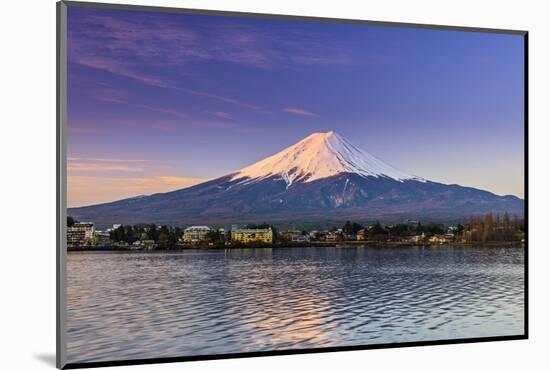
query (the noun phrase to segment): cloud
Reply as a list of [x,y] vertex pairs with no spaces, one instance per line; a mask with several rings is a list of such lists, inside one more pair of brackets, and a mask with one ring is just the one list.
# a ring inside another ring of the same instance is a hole
[[182,118],[188,117],[187,113],[180,110],[168,107],[164,107],[159,105],[153,105],[136,102],[134,102],[140,98],[128,91],[123,91],[116,89],[102,86],[97,88],[90,88],[91,94],[96,100],[104,102],[125,105],[131,107],[138,108]]
[[119,158],[74,156],[67,159],[68,177],[68,203],[70,207],[101,203],[137,196],[170,191],[188,187],[202,182],[207,179],[192,177],[185,177],[164,173],[171,171],[171,167],[144,158]]
[[93,124],[99,127],[102,133],[109,135],[123,135],[126,139],[129,134],[139,133],[138,137],[143,137],[153,133],[155,134],[163,133],[170,136],[179,135],[185,135],[192,131],[196,131],[216,129],[244,131],[251,131],[250,127],[237,124],[233,119],[222,119],[222,117],[217,118],[211,115],[202,117],[184,116],[175,118],[151,117],[145,115],[139,116],[129,118],[122,116],[115,116],[94,120]]
[[[90,91],[94,99],[104,102],[124,105],[162,113],[174,116],[180,118],[188,118],[191,116],[186,112],[178,109],[133,102],[139,99],[139,97],[127,91],[122,91],[112,88],[102,87],[91,88]],[[170,89],[194,96],[205,98],[246,108],[267,114],[273,113],[257,105],[241,101],[237,99],[224,96],[186,88],[174,87]],[[229,118],[230,114],[222,111],[209,111],[209,113],[222,118]]]
[[150,163],[151,161],[152,160],[144,159],[130,159],[110,158],[106,158],[84,157],[68,157],[67,160],[70,161],[82,161],[103,162],[128,163]]
[[149,165],[151,161],[143,159],[129,159],[109,158],[75,157],[67,157],[67,169],[68,173],[86,173],[93,172],[101,175],[102,174],[115,172],[130,173],[135,173],[144,172],[144,165]]
[[309,66],[314,65],[334,65],[351,64],[354,60],[341,45],[341,41],[326,33],[319,31],[296,29],[291,24],[284,28],[275,28],[266,23],[262,24],[254,20],[236,19],[224,19],[206,20],[201,24],[192,23],[194,15],[179,15],[170,19],[154,14],[145,14],[133,13],[130,18],[120,11],[119,16],[105,14],[105,11],[80,8],[70,17],[68,29],[69,61],[74,63],[126,77],[147,85],[159,87],[174,87],[173,79],[168,77],[162,72],[168,69],[184,75],[192,72],[192,63],[221,62],[234,64],[249,68],[269,70],[278,67],[286,68],[289,64]]
[[85,66],[105,71],[135,80],[144,84],[157,87],[169,87],[170,85],[166,82],[160,79],[153,77],[146,73],[141,73],[130,67],[125,65],[128,62],[124,62],[97,56],[88,56],[76,55],[72,61]]
[[298,55],[290,58],[297,64],[312,65],[336,65],[334,64],[348,65],[353,63],[353,61],[350,57],[342,56],[321,56],[309,55],[311,56],[303,55]]
[[[194,117],[191,113],[179,109],[148,104],[137,102],[141,98],[126,91],[121,91],[111,88],[100,87],[93,89],[92,95],[96,100],[150,111],[177,118],[179,120],[172,122],[167,122],[157,118],[153,120],[149,119],[145,121],[122,119],[109,120],[110,122],[109,126],[121,126],[130,127],[151,128],[166,131],[174,131],[181,127],[186,129],[193,128],[229,128],[228,123],[224,122],[198,118]],[[246,104],[229,99],[195,91],[191,91],[190,94],[205,96],[211,98],[221,99],[242,105]],[[231,114],[223,111],[209,111],[205,113],[229,120],[233,118]],[[261,109],[254,106],[253,109]],[[186,90],[181,91],[188,92]]]
[[70,124],[68,124],[67,128],[68,132],[73,133],[95,133],[97,132],[97,128],[84,127],[78,126],[73,126]]
[[[321,66],[351,64],[353,59],[332,35],[314,29],[306,30],[289,25],[285,27],[271,27],[253,20],[226,18],[194,23],[194,16],[181,14],[174,17],[165,17],[155,14],[117,12],[116,16],[103,10],[81,8],[74,9],[68,25],[68,59],[70,63],[116,75],[150,87],[175,90],[183,93],[242,107],[265,114],[273,113],[258,105],[229,96],[187,87],[180,78],[188,76],[195,82],[204,77],[194,66],[205,62],[228,63],[246,68],[269,70],[276,68],[294,68],[291,66]],[[116,92],[100,91],[96,98],[103,101],[124,104],[184,119],[187,114],[179,109],[138,103]],[[227,120],[228,116],[216,115]],[[214,111],[224,111],[223,107]]]
[[235,105],[247,108],[268,114],[273,113],[257,105],[241,101],[237,99],[215,94],[212,94],[207,92],[190,89],[184,88],[174,88],[177,90],[188,94],[220,101],[225,103],[229,103]]
[[226,112],[220,111],[208,111],[209,114],[222,118],[228,119],[232,120],[233,118],[231,114]]
[[183,177],[171,175],[156,175],[136,177],[103,176],[73,175],[69,174],[67,179],[68,187],[68,207],[75,207],[108,202],[141,195],[147,195],[162,192],[166,192],[185,188],[205,181],[207,179],[191,177]]
[[90,163],[75,162],[67,164],[67,170],[70,172],[103,172],[107,171],[128,172],[143,172],[143,168],[131,166],[114,164],[98,163]]
[[[186,177],[173,176],[167,175],[159,176],[152,178],[154,186],[182,188],[197,184],[207,180],[202,178]],[[150,178],[146,181],[142,181],[142,183],[150,181]]]
[[290,108],[284,108],[283,111],[285,112],[303,116],[312,117],[318,117],[318,115],[316,114],[302,109],[289,107]]

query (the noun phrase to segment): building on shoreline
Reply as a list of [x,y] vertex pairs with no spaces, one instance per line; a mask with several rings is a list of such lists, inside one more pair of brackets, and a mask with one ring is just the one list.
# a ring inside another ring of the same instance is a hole
[[248,243],[254,243],[256,242],[272,244],[273,242],[273,232],[271,227],[264,229],[250,229],[232,228],[231,233],[231,240],[247,244]]
[[211,229],[210,227],[206,226],[191,226],[185,229],[184,228],[183,241],[185,243],[197,243],[202,242],[207,240],[207,236]]
[[302,246],[343,245],[372,245],[378,244],[405,245],[439,245],[455,243],[518,242],[525,240],[524,220],[493,217],[489,216],[473,218],[463,224],[452,225],[436,224],[405,223],[382,226],[379,222],[364,227],[359,224],[347,221],[343,228],[323,228],[310,231],[306,228],[294,228],[280,231],[268,223],[242,225],[234,224],[230,228],[217,225],[190,226],[183,230],[179,227],[149,224],[125,225],[116,224],[104,231],[96,230],[93,222],[77,222],[68,219],[67,234],[67,245],[75,250],[92,248],[139,249],[147,250],[210,247],[233,247],[240,248],[244,244],[261,247],[265,245],[286,247],[299,244]]
[[95,228],[93,223],[89,222],[79,222],[74,224],[71,226],[67,227],[67,245],[72,246],[84,246],[87,242],[91,241],[94,235]]
[[300,236],[302,233],[302,231],[301,230],[297,230],[293,229],[291,230],[286,230],[282,231],[279,233],[282,240],[287,241],[291,241],[295,238]]
[[121,227],[123,225],[119,224],[113,224],[113,226],[112,227],[107,229],[106,232],[110,233],[110,232],[115,230]]
[[110,233],[109,231],[105,231],[95,230],[94,233],[94,245],[98,246],[99,247],[106,247],[110,245]]
[[426,238],[425,233],[420,234],[422,235],[412,235],[405,239],[412,243],[416,244],[424,242]]
[[360,229],[357,233],[356,236],[356,240],[359,241],[366,241],[368,238],[369,234],[368,230],[364,229]]
[[326,234],[325,239],[328,242],[340,242],[344,240],[344,236],[341,229],[339,229],[335,231],[330,231]]
[[309,242],[311,238],[311,237],[306,231],[293,229],[294,230],[290,230],[282,231],[279,234],[280,236],[283,241],[292,242]]
[[455,237],[454,234],[450,233],[445,233],[447,234],[438,234],[434,235],[429,238],[429,242],[435,244],[442,244],[449,243],[453,241]]
[[307,235],[305,235],[299,234],[301,235],[296,235],[292,236],[291,241],[292,242],[302,243],[306,243],[310,241],[310,236],[306,234]]

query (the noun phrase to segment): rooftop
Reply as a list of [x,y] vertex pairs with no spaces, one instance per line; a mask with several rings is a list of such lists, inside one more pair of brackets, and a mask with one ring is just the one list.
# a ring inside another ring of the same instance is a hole
[[232,228],[232,231],[237,232],[271,232],[272,230],[271,228],[263,229],[257,229],[239,228]]
[[201,230],[205,231],[210,230],[210,227],[202,225],[198,226],[192,226],[188,227],[183,231],[201,231]]

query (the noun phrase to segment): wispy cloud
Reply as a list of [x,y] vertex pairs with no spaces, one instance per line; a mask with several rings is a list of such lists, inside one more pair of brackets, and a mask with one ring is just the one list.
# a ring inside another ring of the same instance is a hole
[[352,63],[353,59],[330,35],[313,32],[297,31],[290,27],[284,30],[258,24],[254,21],[225,19],[199,26],[192,23],[192,15],[180,15],[176,18],[168,19],[152,15],[134,14],[127,18],[122,11],[119,16],[109,15],[90,9],[78,9],[78,16],[69,17],[68,39],[69,45],[69,61],[78,64],[126,77],[147,85],[159,87],[175,87],[173,81],[162,75],[162,71],[167,67],[178,70],[182,73],[189,73],[192,64],[198,62],[224,62],[257,69],[269,69],[293,65],[339,65]]
[[297,108],[288,107],[283,109],[284,112],[290,113],[303,116],[312,117],[317,117],[318,115],[314,113],[307,111],[303,109]]
[[79,162],[69,162],[67,165],[68,172],[104,172],[108,171],[123,172],[144,172],[143,168],[133,166],[116,164],[85,162],[87,163]]
[[70,173],[67,179],[68,185],[68,203],[69,207],[75,207],[108,202],[140,195],[147,195],[181,189],[200,183],[206,180],[202,178],[188,177],[184,177],[172,175],[157,175],[133,177],[107,176],[73,175]]
[[174,89],[182,92],[196,96],[216,100],[222,102],[231,104],[268,114],[273,113],[257,105],[242,101],[234,98],[206,92],[192,89],[178,87]]
[[69,174],[88,173],[92,172],[98,175],[107,174],[115,172],[124,173],[137,173],[144,172],[147,167],[152,165],[152,161],[145,159],[106,158],[100,157],[67,157],[67,169]]
[[[193,80],[201,79],[204,72],[195,67],[211,62],[231,64],[258,70],[270,70],[274,68],[289,68],[293,66],[332,65],[351,64],[353,58],[329,35],[314,31],[295,30],[291,27],[285,28],[270,27],[248,20],[217,19],[213,22],[197,23],[192,15],[180,15],[168,18],[153,14],[132,13],[131,17],[123,11],[114,13],[85,8],[73,9],[68,28],[69,63],[95,69],[154,88],[167,89],[225,104],[229,104],[264,114],[273,114],[270,110],[258,104],[243,100],[236,91],[235,95],[207,91],[211,88],[195,88],[195,84],[183,84],[181,78],[187,76]],[[106,102],[122,104],[171,116],[182,120],[187,125],[194,119],[189,113],[178,108],[147,103],[104,88],[96,95],[96,99]],[[224,114],[226,108],[222,105],[211,110],[220,113],[212,115],[227,120],[234,118]],[[172,126],[161,128],[163,130],[173,130]],[[86,133],[75,128],[73,132]]]
[[[161,176],[153,177],[153,185],[158,186],[170,188],[174,188],[178,189],[190,186],[206,181],[207,179],[191,177],[184,177],[169,175],[165,175]],[[151,180],[148,179],[147,181],[142,181],[142,184],[147,183]]]
[[208,111],[208,113],[217,117],[223,118],[226,119],[232,120],[233,118],[232,114],[228,113],[229,112],[219,111]]
[[126,105],[126,106],[143,109],[155,112],[161,113],[179,118],[189,118],[188,114],[180,109],[178,109],[156,105],[147,104],[136,102],[138,97],[128,92],[118,90],[111,88],[100,87],[92,90],[92,94],[96,100],[110,103]]
[[95,133],[99,130],[96,128],[76,126],[72,125],[69,123],[67,127],[68,132],[73,133],[85,134],[90,133]]
[[89,56],[76,54],[72,61],[82,65],[96,69],[102,70],[125,77],[129,78],[147,85],[158,87],[169,87],[170,85],[166,82],[160,79],[153,77],[147,73],[140,72],[130,66],[128,61],[120,61],[99,56]]
[[346,65],[353,64],[352,58],[345,56],[331,56],[301,55],[297,55],[290,58],[297,64],[311,65],[333,65],[337,64]]
[[107,158],[85,157],[68,157],[67,160],[70,161],[80,161],[93,162],[126,163],[150,163],[151,161],[152,160],[144,159],[129,159],[111,158]]
[[[185,129],[218,128],[235,128],[234,124],[227,122],[234,119],[233,114],[223,111],[207,111],[202,113],[219,118],[223,118],[223,120],[206,119],[178,108],[166,107],[159,104],[156,105],[138,102],[144,99],[127,91],[123,91],[109,87],[102,86],[91,89],[91,94],[96,100],[109,103],[118,104],[142,110],[146,110],[175,118],[177,120],[169,120],[156,118],[152,120],[126,119],[109,119],[110,127],[118,126],[156,129],[164,131],[175,131],[179,128]],[[252,109],[261,110],[261,108],[232,99],[192,90],[178,89],[184,92],[208,98],[220,100],[241,106],[246,106]]]
[[184,135],[192,130],[194,131],[214,129],[245,131],[251,128],[240,125],[234,120],[215,116],[207,117],[205,111],[205,117],[198,117],[192,116],[177,118],[142,117],[133,117],[129,118],[122,116],[114,116],[95,120],[94,123],[102,133],[111,135],[118,134],[123,135],[126,139],[130,133],[139,132],[141,137],[147,137],[143,135],[163,133],[165,135]]
[[163,192],[184,188],[206,180],[202,178],[175,175],[170,173],[174,171],[171,166],[144,158],[121,158],[70,156],[67,161],[68,175],[68,201],[70,207],[111,201],[139,195],[146,195],[154,193]]

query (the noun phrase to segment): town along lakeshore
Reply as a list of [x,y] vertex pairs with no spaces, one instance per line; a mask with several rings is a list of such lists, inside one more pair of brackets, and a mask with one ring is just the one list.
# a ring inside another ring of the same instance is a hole
[[490,213],[482,217],[471,217],[463,223],[451,224],[422,223],[415,221],[383,225],[377,222],[365,226],[357,222],[347,221],[342,226],[323,230],[308,230],[295,228],[280,230],[273,225],[265,223],[260,224],[232,225],[228,228],[202,225],[194,225],[183,228],[164,225],[158,226],[153,224],[129,225],[116,224],[104,231],[96,230],[92,222],[79,222],[68,218],[68,251],[94,250],[151,251],[194,249],[269,248],[322,247],[392,247],[415,246],[522,246],[524,242],[525,233],[523,220],[516,217],[510,218],[508,214],[494,216]]

